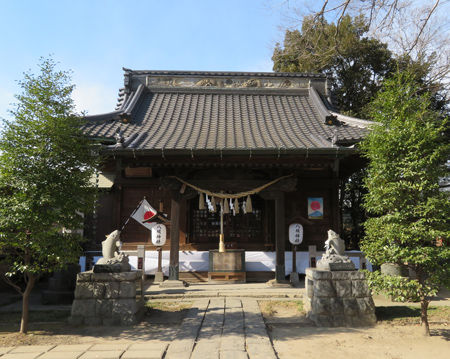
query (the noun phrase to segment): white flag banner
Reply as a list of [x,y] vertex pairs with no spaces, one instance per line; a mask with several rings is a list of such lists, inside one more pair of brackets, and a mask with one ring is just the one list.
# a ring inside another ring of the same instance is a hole
[[157,214],[157,210],[155,209],[144,199],[139,207],[131,217],[144,226],[148,229],[150,230],[158,223],[152,222],[151,223],[151,219],[155,217]]

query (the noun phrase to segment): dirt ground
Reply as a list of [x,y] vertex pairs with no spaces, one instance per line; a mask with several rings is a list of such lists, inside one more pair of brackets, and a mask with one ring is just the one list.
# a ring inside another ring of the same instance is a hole
[[[327,358],[340,359],[358,358],[371,359],[403,359],[430,358],[437,359],[450,357],[450,306],[431,308],[429,314],[432,337],[423,337],[419,321],[419,309],[409,306],[389,306],[377,308],[378,324],[371,328],[316,328],[308,321],[303,310],[301,301],[284,300],[278,301],[267,300],[259,302],[267,327],[275,348],[280,359],[296,358],[321,359]],[[122,342],[157,341],[171,342],[192,302],[152,302],[148,308],[147,316],[143,322],[133,327],[74,327],[64,324],[69,312],[53,313],[38,312],[32,315],[29,334],[23,335],[17,333],[19,320],[18,313],[0,313],[0,347],[20,345],[97,343],[107,340]]]
[[419,312],[417,308],[405,306],[397,307],[383,307],[377,308],[377,316],[379,320],[376,326],[369,328],[318,328],[312,325],[307,319],[297,303],[277,302],[260,302],[260,306],[276,351],[280,359],[304,357],[310,359],[321,359],[325,358],[342,359],[356,358],[373,359],[417,359],[430,358],[437,359],[450,357],[450,307],[435,308],[430,310],[430,319],[431,337],[424,337],[419,322]]
[[69,344],[98,343],[107,340],[122,342],[157,341],[171,341],[175,335],[192,302],[153,302],[147,308],[147,312],[143,321],[138,325],[127,327],[98,327],[70,326],[66,323],[69,311],[53,312],[31,312],[30,320],[29,333],[25,335],[18,333],[20,318],[19,313],[0,313],[0,347],[23,345]]

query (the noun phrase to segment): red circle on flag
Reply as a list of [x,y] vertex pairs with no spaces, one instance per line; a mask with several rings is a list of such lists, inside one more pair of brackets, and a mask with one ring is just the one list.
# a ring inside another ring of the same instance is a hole
[[144,220],[147,220],[152,218],[155,214],[155,213],[151,211],[148,211],[144,213]]
[[315,211],[320,209],[321,206],[319,202],[317,201],[312,201],[310,205],[312,210],[316,210]]

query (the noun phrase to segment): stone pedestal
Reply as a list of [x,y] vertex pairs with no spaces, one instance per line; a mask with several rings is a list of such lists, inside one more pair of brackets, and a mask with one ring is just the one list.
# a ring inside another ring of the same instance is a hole
[[163,272],[156,272],[155,275],[154,279],[154,283],[162,283],[164,281],[164,277]]
[[376,323],[375,306],[363,272],[357,271],[330,271],[307,268],[306,270],[304,306],[308,316],[317,326],[326,327],[330,327],[345,326],[349,327],[374,325]]
[[46,305],[49,304],[57,305],[58,304],[71,304],[74,298],[74,293],[77,275],[80,271],[80,266],[77,264],[71,264],[64,270],[58,271],[53,274],[48,280],[48,288],[42,291],[41,300],[42,304]]
[[160,283],[159,287],[162,288],[183,288],[187,286],[187,285],[184,281],[180,280],[172,280],[168,279]]
[[290,282],[286,280],[279,281],[276,279],[272,279],[266,282],[266,286],[276,288],[291,288],[292,286]]
[[300,282],[298,273],[297,272],[294,272],[290,273],[290,281],[291,285],[295,287],[299,287],[300,286]]
[[69,323],[78,325],[82,324],[89,325],[132,325],[138,323],[144,314],[143,298],[142,294],[138,301],[136,298],[136,290],[139,285],[142,291],[142,284],[141,279],[142,275],[141,271],[116,273],[94,273],[90,271],[78,273],[75,294],[75,298],[72,305],[71,317],[69,319]]

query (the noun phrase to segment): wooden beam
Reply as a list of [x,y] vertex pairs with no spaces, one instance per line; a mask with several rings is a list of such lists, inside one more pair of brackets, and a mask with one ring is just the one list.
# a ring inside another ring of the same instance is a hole
[[[203,189],[215,192],[221,191],[242,192],[250,190],[268,183],[271,180],[232,179],[234,178],[224,179],[218,178],[212,173],[211,178],[202,180],[196,179],[182,178],[189,183]],[[176,179],[171,177],[165,177],[161,179],[161,184],[164,188],[182,193],[184,196],[188,196],[190,192],[197,193],[195,190],[188,187],[183,190],[183,184]],[[291,177],[278,181],[280,182],[275,183],[260,193],[268,191],[294,191],[297,184],[297,177]]]

